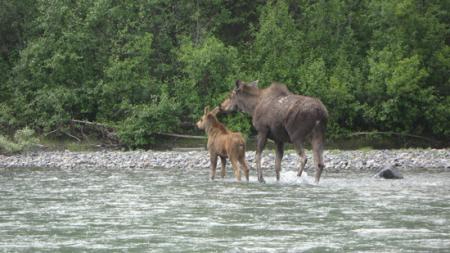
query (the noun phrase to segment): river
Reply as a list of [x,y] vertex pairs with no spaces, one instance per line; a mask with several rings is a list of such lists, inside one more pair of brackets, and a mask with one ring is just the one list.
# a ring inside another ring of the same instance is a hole
[[274,180],[273,172],[266,171],[266,184],[257,183],[255,171],[251,171],[250,182],[235,182],[229,170],[226,179],[219,179],[213,182],[207,179],[209,171],[205,169],[165,168],[131,168],[127,169],[85,168],[0,168],[0,252],[241,252],[421,252],[450,250],[450,172],[446,170],[421,170],[403,171],[405,180],[386,180],[373,178],[370,172],[325,173],[319,185],[314,185],[312,175],[297,178],[295,171],[282,171],[280,183]]

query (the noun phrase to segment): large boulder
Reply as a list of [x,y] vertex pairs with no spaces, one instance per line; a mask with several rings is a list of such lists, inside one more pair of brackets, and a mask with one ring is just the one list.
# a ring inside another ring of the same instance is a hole
[[393,166],[389,166],[380,170],[375,176],[376,177],[378,177],[388,179],[403,179],[403,177],[399,170],[397,169]]

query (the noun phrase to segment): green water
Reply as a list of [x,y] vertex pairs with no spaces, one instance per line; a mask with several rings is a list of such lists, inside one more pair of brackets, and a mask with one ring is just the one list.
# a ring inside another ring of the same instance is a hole
[[269,170],[265,171],[267,184],[256,183],[255,171],[251,171],[250,183],[236,183],[231,177],[231,170],[225,180],[208,181],[208,170],[187,170],[182,168],[164,169],[75,169],[69,170],[32,168],[28,169],[0,169],[0,252],[238,252],[411,252],[450,251],[450,172],[404,172],[405,179],[394,181],[375,179],[368,173],[337,174],[325,173],[319,186],[311,185],[312,177],[297,178],[294,171],[283,171],[281,181],[277,183]]

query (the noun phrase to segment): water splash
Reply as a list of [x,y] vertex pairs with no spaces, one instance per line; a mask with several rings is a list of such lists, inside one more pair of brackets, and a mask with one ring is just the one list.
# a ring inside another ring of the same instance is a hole
[[343,251],[372,251],[395,252],[399,249],[407,251],[444,251],[450,248],[450,194],[450,172],[434,173],[408,173],[406,179],[393,181],[373,179],[369,173],[354,173],[326,174],[317,187],[303,187],[314,185],[314,178],[305,173],[299,178],[296,171],[282,171],[280,181],[276,181],[273,170],[265,170],[266,185],[258,183],[253,169],[249,182],[237,183],[230,170],[225,179],[219,179],[213,182],[208,180],[209,169],[187,170],[176,168],[162,168],[125,170],[118,168],[96,168],[90,169],[13,171],[0,169],[0,248],[6,252],[27,251],[49,252],[56,251],[150,251],[163,252],[172,251],[233,252],[250,251],[254,252]]

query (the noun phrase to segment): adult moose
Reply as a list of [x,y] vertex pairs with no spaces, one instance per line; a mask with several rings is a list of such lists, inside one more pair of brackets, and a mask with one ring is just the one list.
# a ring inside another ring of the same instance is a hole
[[276,156],[275,167],[277,181],[280,177],[281,163],[284,150],[284,143],[288,142],[293,144],[300,157],[300,167],[298,172],[298,176],[302,175],[307,159],[304,149],[304,142],[310,135],[312,145],[314,162],[316,167],[315,182],[318,183],[324,167],[323,154],[324,142],[328,113],[326,108],[319,99],[294,94],[288,91],[285,85],[274,83],[267,88],[261,89],[257,87],[258,81],[254,81],[248,84],[237,79],[235,88],[233,89],[228,98],[221,103],[220,108],[221,112],[233,112],[239,110],[247,113],[252,116],[252,123],[257,132],[256,162],[258,178],[258,182],[264,182],[261,166],[261,154],[266,144],[267,138],[272,139],[276,145]]

